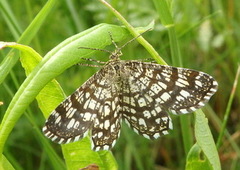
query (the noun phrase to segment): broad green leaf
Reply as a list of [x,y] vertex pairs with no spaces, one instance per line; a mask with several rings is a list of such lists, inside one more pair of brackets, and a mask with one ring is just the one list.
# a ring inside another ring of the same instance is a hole
[[64,156],[67,164],[68,169],[77,169],[81,168],[86,167],[91,164],[95,164],[99,166],[101,168],[99,169],[108,170],[116,170],[117,168],[117,164],[111,152],[112,151],[102,151],[96,152],[91,150],[90,147],[90,141],[89,137],[87,137],[81,140],[81,141],[64,145],[62,145],[63,151]]
[[197,143],[195,144],[194,144],[192,148],[190,150],[187,157],[186,168],[186,170],[211,170],[213,169],[211,165],[206,157],[202,151],[199,145]]
[[0,164],[0,170],[14,170],[14,168],[4,155],[2,155],[2,158]]
[[214,170],[221,170],[221,167],[219,157],[215,143],[209,127],[208,125],[208,121],[203,112],[200,109],[195,112],[196,121],[195,124],[195,134],[197,142],[197,143],[209,161],[211,165]]

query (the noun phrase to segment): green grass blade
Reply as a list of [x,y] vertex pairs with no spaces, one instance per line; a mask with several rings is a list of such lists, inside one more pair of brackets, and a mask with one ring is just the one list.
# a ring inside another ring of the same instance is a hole
[[176,66],[182,66],[181,56],[177,39],[177,35],[176,35],[174,23],[171,13],[170,4],[165,0],[153,0],[155,6],[159,15],[159,17],[163,25],[167,28],[170,42],[171,52],[172,60],[172,64]]
[[224,116],[224,118],[221,128],[220,133],[218,137],[217,144],[217,148],[219,148],[221,144],[222,139],[226,128],[227,123],[230,113],[231,108],[233,101],[233,100],[236,90],[239,78],[240,70],[240,66],[238,66],[238,68],[235,79],[231,93],[227,106]]
[[[155,6],[159,15],[161,21],[163,25],[167,28],[168,32],[169,39],[170,43],[171,52],[172,64],[175,66],[182,66],[182,63],[180,51],[178,43],[177,36],[175,31],[175,27],[173,19],[171,14],[171,10],[170,6],[169,1],[163,0],[153,0]],[[183,142],[184,146],[185,154],[187,154],[191,147],[193,143],[192,141],[190,128],[190,123],[188,119],[188,115],[181,115],[180,119],[181,125],[181,131],[183,138]]]
[[[21,36],[18,41],[18,43],[25,44],[29,44],[32,39],[33,39],[37,32],[40,28],[44,22],[46,18],[53,9],[53,8],[56,4],[57,0],[49,0],[46,4],[42,9],[31,23],[24,32]],[[11,50],[7,56],[4,59],[0,65],[1,76],[0,77],[0,85],[4,80],[5,78],[8,74],[12,68],[16,63],[19,59],[19,56],[18,51],[14,50]]]
[[11,32],[13,36],[16,40],[18,39],[22,31],[21,27],[20,26],[17,21],[16,17],[15,17],[13,12],[9,6],[8,1],[2,0],[0,2],[0,11]]

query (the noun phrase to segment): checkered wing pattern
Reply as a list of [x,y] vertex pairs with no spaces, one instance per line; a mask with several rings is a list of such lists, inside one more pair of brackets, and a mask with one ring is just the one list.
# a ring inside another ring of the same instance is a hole
[[98,106],[97,111],[98,112],[97,117],[92,128],[92,149],[96,151],[103,150],[109,150],[115,145],[116,141],[120,134],[121,122],[121,116],[119,113],[120,108],[119,101],[120,103],[118,92],[118,88],[117,84],[111,82],[113,75],[114,77],[113,72],[109,72],[109,74],[107,73],[103,73],[104,77],[98,82],[96,86],[98,86],[95,92],[94,99],[96,102],[101,101]]
[[163,135],[168,133],[168,129],[172,129],[172,123],[170,118],[167,113],[169,111],[175,114],[183,114],[192,112],[203,106],[217,90],[217,82],[210,76],[205,73],[200,72],[188,69],[166,66],[150,63],[146,63],[135,61],[126,62],[124,70],[129,70],[129,77],[123,82],[122,91],[121,111],[126,122],[135,132],[149,139],[155,139]]
[[204,105],[217,90],[217,82],[210,76],[205,73],[187,69],[135,61],[128,61],[120,60],[118,56],[112,55],[110,61],[97,73],[93,76],[55,109],[48,119],[43,129],[44,134],[53,141],[62,144],[76,141],[86,136],[88,131],[91,130],[92,149],[96,151],[101,150],[108,150],[112,148],[120,134],[121,120],[124,119],[129,126],[137,133],[149,139],[155,139],[163,135],[167,134],[169,129],[172,129],[172,122],[167,112],[169,111],[175,114],[183,114],[192,112]]
[[116,84],[113,84],[110,82],[108,77],[112,77],[112,73],[108,74],[103,72],[105,71],[101,70],[94,75],[85,83],[64,101],[52,112],[50,116],[47,120],[43,129],[43,133],[49,138],[53,141],[60,144],[64,144],[77,141],[82,138],[86,136],[88,131],[91,130],[92,138],[92,149],[97,151],[100,150],[106,150],[111,149],[112,146],[116,141],[120,133],[121,121],[119,113],[119,101],[118,92]]

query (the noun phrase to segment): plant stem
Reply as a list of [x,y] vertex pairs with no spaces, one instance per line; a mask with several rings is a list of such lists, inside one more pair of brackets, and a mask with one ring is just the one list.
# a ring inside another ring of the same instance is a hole
[[233,98],[235,94],[236,90],[239,77],[240,71],[240,66],[239,64],[235,79],[231,93],[227,106],[225,113],[223,122],[221,128],[219,136],[218,135],[217,145],[216,145],[218,149],[220,147],[223,136],[225,132],[226,126],[229,116],[231,108],[232,102],[233,102]]
[[[110,9],[115,16],[122,22],[133,36],[135,37],[139,36],[139,34],[127,21],[122,15],[107,2],[104,0],[98,0],[102,3],[109,9]],[[141,36],[138,38],[137,39],[140,44],[144,46],[144,47],[152,56],[159,64],[167,65],[167,64],[160,56],[150,44]]]

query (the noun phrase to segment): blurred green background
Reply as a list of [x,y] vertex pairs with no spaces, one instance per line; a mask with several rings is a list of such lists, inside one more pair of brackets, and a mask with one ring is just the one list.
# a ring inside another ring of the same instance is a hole
[[[207,106],[202,109],[209,121],[209,125],[215,141],[220,133],[220,125],[225,114],[240,59],[240,2],[236,0],[221,1],[193,0],[176,0],[171,2],[172,15],[174,19],[176,32],[184,67],[206,72],[214,77],[219,82],[219,90],[212,98]],[[184,169],[186,160],[180,126],[179,115],[173,117],[174,130],[170,134],[154,141],[150,141],[136,134],[124,124],[122,130],[120,138],[112,151],[118,163],[119,169]],[[101,23],[122,25],[111,12],[98,1],[80,0],[67,0],[58,2],[34,38],[29,45],[43,56],[62,41],[71,36]],[[44,152],[40,141],[43,140],[35,130],[41,129],[45,120],[36,102],[33,102],[25,114],[21,117],[10,136],[5,147],[4,154],[16,169],[51,169],[51,165],[48,160],[48,155]],[[142,36],[153,46],[168,64],[172,66],[170,44],[167,29],[162,25],[153,2],[144,0],[111,0],[110,2],[127,20],[133,27],[142,27],[147,25],[155,19],[155,28]],[[46,2],[42,0],[31,1],[27,0],[22,1],[14,0],[9,1],[0,0],[0,41],[16,42],[38,12],[42,9]],[[0,118],[1,120],[12,98],[25,78],[25,73],[19,61],[4,81],[0,86],[0,101],[4,101],[4,105],[0,106]],[[97,68],[77,66],[73,66],[56,78],[63,88],[66,94],[69,95],[93,74],[98,70]],[[227,129],[238,146],[240,142],[240,85],[236,89],[236,93],[230,108],[230,115],[227,124]],[[228,138],[224,137],[218,150],[223,169],[240,169],[240,158],[237,150],[232,147]],[[123,54],[122,59],[145,59],[151,57],[148,53],[136,40],[122,50]],[[98,51],[92,58],[104,61],[108,61],[108,54]],[[186,119],[189,119],[192,138],[194,140],[193,128],[194,124],[193,114],[188,114]],[[61,157],[61,146],[51,142],[52,146]],[[1,62],[10,49],[0,50],[0,60]],[[108,50],[114,50],[112,45]],[[12,17],[6,16],[7,13]]]

